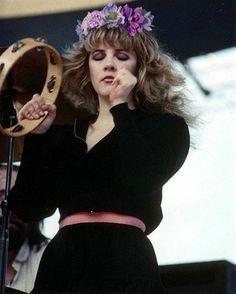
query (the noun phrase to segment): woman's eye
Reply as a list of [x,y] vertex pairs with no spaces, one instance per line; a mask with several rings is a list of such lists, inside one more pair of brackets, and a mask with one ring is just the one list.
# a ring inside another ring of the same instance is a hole
[[95,53],[92,55],[92,59],[95,60],[102,60],[104,58],[104,54],[103,54],[99,52],[100,53]]
[[119,53],[118,55],[117,53],[117,58],[120,60],[128,60],[129,58],[129,57],[127,54],[123,53]]

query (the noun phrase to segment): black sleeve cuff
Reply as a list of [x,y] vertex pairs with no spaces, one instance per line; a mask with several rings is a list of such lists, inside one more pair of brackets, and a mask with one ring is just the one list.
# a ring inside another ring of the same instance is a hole
[[128,103],[126,102],[113,106],[110,110],[110,111],[113,115],[117,115],[121,113],[122,114],[125,110],[125,113],[127,109],[128,111]]

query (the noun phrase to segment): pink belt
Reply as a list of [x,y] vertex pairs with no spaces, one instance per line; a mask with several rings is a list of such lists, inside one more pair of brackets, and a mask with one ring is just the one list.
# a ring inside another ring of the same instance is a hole
[[136,227],[140,229],[144,232],[145,232],[146,228],[145,224],[139,219],[135,217],[131,216],[125,215],[109,212],[80,212],[68,216],[61,220],[59,224],[60,228],[69,225],[81,223],[113,223],[129,225]]

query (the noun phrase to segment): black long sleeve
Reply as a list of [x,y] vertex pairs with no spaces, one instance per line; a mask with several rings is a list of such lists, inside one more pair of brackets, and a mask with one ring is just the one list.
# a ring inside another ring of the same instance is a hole
[[124,164],[122,172],[129,180],[129,184],[137,191],[141,191],[144,193],[164,185],[168,180],[182,165],[188,153],[189,147],[189,133],[187,125],[183,119],[174,115],[167,114],[163,116],[153,113],[149,113],[148,120],[144,113],[143,123],[139,124],[135,121],[134,116],[130,115],[130,110],[128,109],[127,102],[116,106],[111,109],[117,129],[116,134],[120,155]]

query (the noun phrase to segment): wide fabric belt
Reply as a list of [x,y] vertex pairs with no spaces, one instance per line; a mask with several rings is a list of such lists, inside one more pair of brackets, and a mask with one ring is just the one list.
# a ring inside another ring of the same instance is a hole
[[133,226],[138,228],[145,232],[146,228],[146,227],[142,220],[133,216],[124,215],[110,212],[96,212],[90,211],[92,212],[81,212],[70,215],[61,220],[59,223],[60,228],[62,228],[69,225],[83,223],[110,223],[123,224]]

